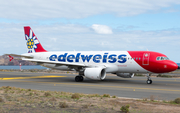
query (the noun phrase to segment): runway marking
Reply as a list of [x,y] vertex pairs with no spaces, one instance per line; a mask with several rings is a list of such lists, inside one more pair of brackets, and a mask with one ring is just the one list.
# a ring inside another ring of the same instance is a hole
[[48,78],[61,77],[67,77],[65,76],[59,76],[50,75],[46,76],[40,76],[26,77],[18,77],[4,78],[0,78],[2,80],[6,80],[19,79],[27,79],[40,78]]
[[[83,84],[79,84],[65,83],[57,83],[55,84],[60,84],[71,85],[84,86],[93,86],[98,87],[96,86],[101,87],[107,87],[111,88],[112,87],[117,88],[130,89],[137,89],[135,90],[139,89],[150,90],[154,90],[167,91],[173,91],[180,92],[180,90],[176,90],[162,89],[148,88],[134,87],[125,87],[117,86],[113,86],[99,85],[93,85]],[[41,82],[44,83],[48,83],[46,82]]]
[[[40,75],[47,75],[48,77],[48,73],[26,73],[20,72],[22,73],[0,73],[2,75],[13,75],[11,74],[16,75],[34,75],[34,74],[42,76]],[[53,76],[59,76],[60,74],[63,75],[60,73],[52,73]],[[68,75],[67,73],[66,75]]]
[[[163,80],[153,79],[154,78],[158,78],[156,77],[151,77],[153,80],[154,81],[169,81],[180,82],[180,79],[176,78],[173,79],[169,78],[169,80]],[[147,80],[146,77],[140,78],[136,77],[135,79],[135,77],[131,79],[132,80],[137,80],[144,81],[145,80],[146,81]],[[13,73],[13,75],[32,75],[32,73]],[[130,80],[130,79],[119,78],[115,78],[111,79],[113,78],[107,78],[112,80],[116,79],[123,80]],[[12,73],[2,73],[8,75],[12,75]],[[45,75],[46,73],[41,74],[43,73],[35,73],[41,75]],[[108,75],[109,77],[113,76],[111,77],[115,77],[117,76],[111,75],[110,76]],[[75,77],[73,76],[68,76],[68,74],[65,74],[69,77]],[[167,78],[163,78],[161,79],[165,79]],[[72,75],[71,73],[70,75]],[[54,74],[53,76],[55,76]],[[57,74],[56,75],[57,77]],[[47,74],[47,76],[48,76],[48,75]],[[160,77],[159,76],[159,78],[160,78]]]
[[[139,81],[146,81],[147,80],[145,76],[144,78],[138,78],[136,77],[136,78],[128,78],[128,79],[125,78],[118,78],[113,76],[113,78],[110,78],[110,77],[108,78],[108,76],[107,77],[106,80],[128,80],[129,81],[129,80],[139,80]],[[177,78],[171,79],[171,78],[161,78],[159,77],[158,79],[152,79],[157,77],[152,77],[151,79],[154,81],[167,81],[167,82],[171,82],[172,81],[172,82],[179,83],[180,82],[180,79],[177,79]],[[74,76],[69,76],[67,75],[67,77],[71,77],[74,78]],[[167,80],[159,80],[159,79],[167,79]],[[168,80],[169,79],[169,80]]]
[[[148,88],[134,87],[129,87],[115,86],[100,85],[88,84],[84,84],[70,83],[56,83],[56,87],[58,85],[63,85],[75,87],[76,86],[86,86],[98,88],[98,87],[101,88],[115,88],[119,89],[117,88],[122,89],[134,89],[134,91],[137,91],[138,89],[141,90],[146,90],[151,91],[149,90],[154,91],[152,90],[157,91],[168,91],[173,92],[171,91],[176,92],[180,92],[180,90],[176,90],[166,89],[162,89]],[[38,83],[53,84],[55,83],[51,82],[43,82],[29,81],[19,81],[21,82],[25,82]],[[16,81],[18,81],[17,79]]]
[[[136,79],[138,78],[127,79],[123,79],[121,78],[117,80],[135,80],[146,81],[148,79],[144,78]],[[154,81],[167,81],[180,82],[180,80],[174,79],[176,80],[159,80],[150,78]],[[107,78],[113,80],[116,78],[112,79],[113,78]]]

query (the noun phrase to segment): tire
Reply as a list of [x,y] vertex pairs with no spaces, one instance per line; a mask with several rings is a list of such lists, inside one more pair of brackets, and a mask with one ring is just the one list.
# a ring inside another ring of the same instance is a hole
[[75,79],[76,82],[82,82],[84,80],[83,76],[76,76]]
[[147,80],[147,84],[152,84],[152,80]]
[[80,80],[81,82],[85,79],[84,78],[83,76],[80,76]]

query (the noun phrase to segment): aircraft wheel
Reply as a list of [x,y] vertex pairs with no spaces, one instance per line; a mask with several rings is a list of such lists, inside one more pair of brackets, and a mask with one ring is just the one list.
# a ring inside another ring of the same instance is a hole
[[82,82],[84,80],[83,76],[80,76],[80,81]]
[[82,82],[84,80],[83,76],[76,76],[75,79],[76,82]]
[[147,84],[152,84],[152,80],[147,80]]

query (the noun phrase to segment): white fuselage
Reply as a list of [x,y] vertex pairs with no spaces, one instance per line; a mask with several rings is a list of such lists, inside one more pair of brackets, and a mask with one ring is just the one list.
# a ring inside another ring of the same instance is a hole
[[[87,67],[101,67],[101,66],[106,68],[106,72],[109,73],[147,73],[148,71],[143,68],[137,63],[134,60],[129,54],[127,51],[86,51],[69,51],[63,52],[63,51],[61,52],[50,52],[32,53],[25,54],[23,55],[33,56],[33,59],[39,60],[43,60],[57,62],[61,63],[60,62],[72,64],[76,64],[83,65]],[[74,69],[70,66],[68,66],[57,64],[49,64],[43,63],[42,65],[46,67],[51,68],[63,70],[72,70]]]

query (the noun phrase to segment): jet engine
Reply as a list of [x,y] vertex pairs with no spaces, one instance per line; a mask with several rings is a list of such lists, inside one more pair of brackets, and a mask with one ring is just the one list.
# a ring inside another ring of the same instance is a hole
[[118,77],[127,78],[133,78],[134,77],[134,73],[116,73]]
[[97,80],[104,80],[106,76],[106,72],[104,68],[86,68],[84,71],[84,76],[90,79]]

